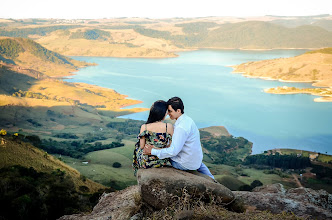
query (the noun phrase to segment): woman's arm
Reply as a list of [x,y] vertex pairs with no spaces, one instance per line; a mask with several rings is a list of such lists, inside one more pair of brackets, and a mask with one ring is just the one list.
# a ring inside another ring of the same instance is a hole
[[[141,149],[145,149],[144,148],[146,141],[144,136],[140,138],[140,145]],[[141,127],[140,132],[141,134],[145,129],[145,125],[144,123]]]
[[145,142],[145,137],[141,137],[140,140],[140,148],[143,149],[144,149],[145,144],[146,140]]

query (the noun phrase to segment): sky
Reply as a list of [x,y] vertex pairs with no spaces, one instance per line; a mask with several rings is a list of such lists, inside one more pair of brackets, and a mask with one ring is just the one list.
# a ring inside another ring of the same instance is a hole
[[1,7],[0,18],[43,18],[88,19],[107,18],[122,17],[136,17],[159,18],[184,17],[230,16],[240,17],[272,15],[287,16],[303,16],[325,14],[332,14],[332,0],[225,0],[227,1],[219,0],[88,0],[15,0],[2,0],[0,7]]

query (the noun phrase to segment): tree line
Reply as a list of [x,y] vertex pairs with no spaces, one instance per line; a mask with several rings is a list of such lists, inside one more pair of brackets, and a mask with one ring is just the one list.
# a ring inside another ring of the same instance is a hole
[[255,155],[251,155],[245,158],[244,162],[242,163],[245,165],[249,165],[253,164],[264,165],[272,167],[274,167],[286,169],[302,169],[311,166],[311,163],[309,157],[298,156],[294,154],[288,155],[282,155],[278,153],[277,153],[273,155],[272,154],[268,155],[261,154]]
[[9,30],[0,29],[0,36],[17,37],[28,38],[30,34],[31,35],[37,35],[44,36],[47,34],[57,30],[66,30],[76,28],[81,26],[79,25],[58,25],[56,26],[41,27],[33,28],[16,28]]
[[[57,141],[53,139],[41,139],[36,135],[30,135],[25,137],[21,136],[17,137],[26,142],[28,142],[39,148],[44,150],[48,153],[53,154],[58,154],[68,156],[75,158],[82,158],[86,154],[91,152],[96,151],[115,148],[124,146],[124,144],[120,142],[113,142],[109,144],[103,144],[100,142],[96,142],[92,144],[87,142],[96,140],[94,139],[87,139],[82,141],[78,140],[72,141]],[[63,133],[58,136],[63,138],[63,134],[66,137],[70,137],[70,139],[76,139],[77,136],[73,134],[65,134]]]

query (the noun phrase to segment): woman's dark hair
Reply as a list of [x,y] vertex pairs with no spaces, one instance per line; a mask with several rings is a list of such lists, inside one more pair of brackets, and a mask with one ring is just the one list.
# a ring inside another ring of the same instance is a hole
[[157,121],[161,121],[165,116],[168,106],[166,102],[162,100],[157,100],[159,101],[154,102],[150,109],[150,111],[148,119],[146,123],[147,124],[152,123]]
[[184,113],[184,106],[182,100],[178,97],[174,97],[172,98],[167,101],[167,105],[171,105],[174,110],[177,111],[175,110],[180,109],[182,114]]

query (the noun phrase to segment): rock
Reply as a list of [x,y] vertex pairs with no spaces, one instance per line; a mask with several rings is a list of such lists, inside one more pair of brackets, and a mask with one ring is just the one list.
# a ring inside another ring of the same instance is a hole
[[262,186],[257,187],[252,190],[253,192],[257,192],[274,193],[286,193],[286,191],[282,184],[278,183],[275,184]]
[[275,184],[271,185],[254,188],[253,192],[233,192],[237,198],[242,199],[245,203],[258,210],[268,210],[275,214],[277,213],[288,212],[293,213],[299,217],[321,219],[332,219],[332,195],[328,193],[324,190],[315,190],[308,188],[300,188],[290,189],[286,191],[281,184]]
[[184,171],[179,170],[169,167],[161,167],[163,168],[139,169],[137,177],[139,186],[141,193],[142,201],[156,209],[162,209],[174,202],[177,198],[182,197],[185,192],[191,199],[200,199],[203,201],[210,201],[211,197],[214,197],[216,202],[224,205],[232,202],[235,198],[231,190],[220,184],[215,182],[210,178],[206,176],[207,178],[200,176]]
[[58,220],[108,220],[112,219],[113,220],[130,219],[131,216],[136,207],[135,200],[135,196],[139,194],[139,189],[137,185],[135,185],[120,191],[114,192],[108,194],[104,193],[101,197],[98,204],[94,207],[93,211],[89,214],[81,214],[67,215],[63,216]]

